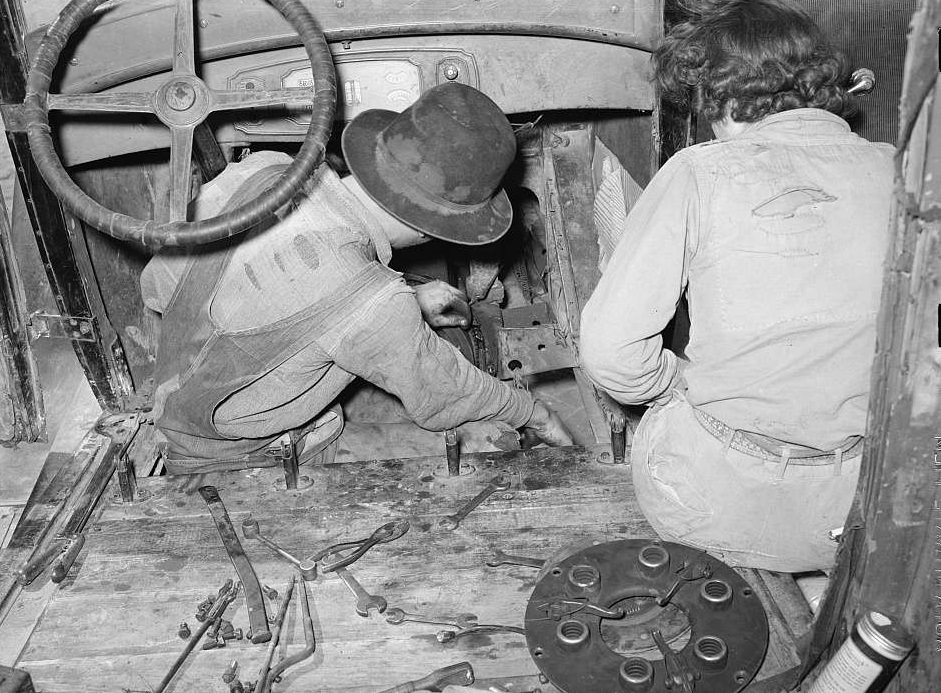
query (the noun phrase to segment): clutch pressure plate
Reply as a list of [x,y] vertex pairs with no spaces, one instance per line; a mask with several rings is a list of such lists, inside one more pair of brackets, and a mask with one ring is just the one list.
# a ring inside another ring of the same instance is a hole
[[644,540],[622,540],[590,546],[545,567],[527,606],[525,625],[529,650],[538,668],[563,693],[671,692],[728,693],[741,690],[756,674],[764,658],[768,640],[768,622],[762,604],[747,582],[728,566],[705,553],[679,544]]

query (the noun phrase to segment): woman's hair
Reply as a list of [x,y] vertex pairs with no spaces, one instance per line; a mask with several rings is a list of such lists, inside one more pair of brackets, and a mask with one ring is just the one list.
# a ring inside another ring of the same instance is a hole
[[685,110],[691,107],[709,122],[721,121],[728,115],[737,122],[753,122],[771,114],[803,107],[819,108],[841,115],[848,114],[854,107],[853,97],[845,92],[846,68],[843,56],[832,48],[812,19],[802,12],[776,0],[684,0],[683,5],[693,13],[691,17],[673,27],[653,56],[654,76],[663,97]]

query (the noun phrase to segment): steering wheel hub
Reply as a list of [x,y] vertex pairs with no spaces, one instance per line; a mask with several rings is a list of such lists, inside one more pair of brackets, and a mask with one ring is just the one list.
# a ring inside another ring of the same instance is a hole
[[172,127],[184,127],[193,126],[203,121],[210,114],[211,98],[211,92],[202,80],[194,76],[181,75],[172,77],[157,90],[154,104],[157,117],[166,125]]

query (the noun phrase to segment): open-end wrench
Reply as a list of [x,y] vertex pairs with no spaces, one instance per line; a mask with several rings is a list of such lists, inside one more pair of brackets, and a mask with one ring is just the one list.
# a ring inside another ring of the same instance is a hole
[[356,606],[355,606],[357,614],[363,617],[368,617],[371,609],[376,609],[380,615],[385,612],[388,605],[386,599],[380,596],[370,594],[363,587],[349,572],[345,567],[339,567],[333,571],[344,583],[357,599]]
[[526,632],[524,628],[515,626],[491,624],[477,624],[457,631],[447,630],[441,630],[436,633],[436,640],[440,643],[447,643],[463,637],[477,634],[500,633],[512,633],[525,636]]
[[487,567],[497,567],[503,565],[513,565],[529,567],[538,569],[543,567],[545,563],[545,559],[539,559],[507,554],[498,548],[494,553],[491,559],[486,562]]
[[409,613],[397,607],[390,607],[386,613],[386,621],[391,624],[395,625],[399,625],[405,622],[410,622],[451,627],[461,630],[473,624],[471,620],[467,620],[463,623],[453,620],[449,620],[416,614]]
[[297,567],[305,581],[310,581],[316,579],[317,575],[317,561],[311,559],[301,560],[281,547],[273,541],[260,533],[258,521],[250,516],[242,521],[242,530],[243,534],[246,538],[257,539]]
[[486,487],[473,498],[462,506],[455,514],[442,517],[438,525],[447,530],[455,530],[467,515],[489,498],[492,494],[509,489],[511,485],[511,481],[508,475],[501,474],[496,476],[488,483]]
[[413,693],[420,690],[424,690],[437,692],[443,690],[450,685],[463,686],[469,686],[475,682],[475,675],[471,664],[467,662],[460,663],[439,669],[420,679],[406,682],[385,690],[380,693]]

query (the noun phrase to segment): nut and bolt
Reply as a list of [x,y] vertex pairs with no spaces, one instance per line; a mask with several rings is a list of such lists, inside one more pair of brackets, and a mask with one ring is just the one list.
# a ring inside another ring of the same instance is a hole
[[182,622],[179,626],[178,631],[178,635],[181,639],[188,640],[191,636],[191,632],[190,628],[186,622]]
[[230,621],[223,620],[220,630],[220,637],[224,640],[241,640],[243,637],[243,633],[242,629],[235,629],[233,625]]
[[440,643],[446,643],[452,641],[456,638],[456,632],[451,630],[441,630],[436,633],[436,640]]
[[222,677],[223,682],[227,683],[231,683],[236,679],[236,675],[239,667],[239,662],[235,659],[233,659],[223,672]]

